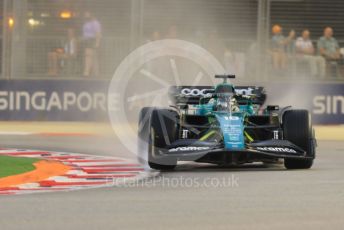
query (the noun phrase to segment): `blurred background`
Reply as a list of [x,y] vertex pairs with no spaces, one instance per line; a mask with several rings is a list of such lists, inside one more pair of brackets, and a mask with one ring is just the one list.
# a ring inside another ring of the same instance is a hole
[[[260,84],[266,86],[271,98],[271,103],[290,103],[309,108],[319,123],[344,123],[342,115],[344,111],[344,86],[341,85],[344,79],[344,13],[344,1],[338,0],[173,0],[0,0],[0,17],[2,21],[0,25],[0,120],[61,120],[66,121],[93,120],[106,120],[105,96],[109,82],[121,61],[134,49],[148,42],[163,39],[180,39],[198,44],[213,54],[223,65],[228,73],[234,73],[238,76],[240,84]],[[56,100],[49,108],[50,99]]]
[[[265,74],[270,73],[273,66],[271,42],[273,25],[278,25],[283,28],[282,35],[287,37],[292,29],[296,32],[293,41],[302,35],[303,29],[308,29],[311,34],[310,38],[314,44],[317,53],[317,41],[323,34],[324,27],[332,27],[340,47],[344,45],[344,16],[341,12],[344,8],[344,2],[339,0],[216,0],[212,1],[200,0],[178,0],[172,1],[162,0],[50,0],[0,0],[1,20],[1,77],[6,78],[31,78],[64,77],[79,78],[83,76],[84,55],[83,44],[84,37],[83,28],[85,21],[85,12],[89,12],[99,23],[101,27],[101,39],[98,52],[99,74],[90,77],[110,78],[119,63],[131,50],[148,41],[166,38],[175,38],[187,40],[194,42],[213,52],[218,58],[244,77],[251,77],[260,81],[261,76],[257,74],[256,69],[263,69]],[[286,50],[289,68],[293,68],[292,74],[300,72],[305,76],[311,75],[311,70],[301,63],[294,63],[293,56],[297,54],[292,40]],[[62,54],[68,52],[65,47],[69,40],[75,38],[76,50],[71,52],[76,56],[72,67],[68,65],[68,60],[63,60]],[[340,66],[340,74],[325,80],[340,80],[342,73]],[[266,60],[259,58],[263,54]],[[308,80],[315,80],[313,75]],[[261,60],[267,66],[262,66]],[[274,73],[273,76],[280,77]],[[302,77],[298,74],[297,78]]]

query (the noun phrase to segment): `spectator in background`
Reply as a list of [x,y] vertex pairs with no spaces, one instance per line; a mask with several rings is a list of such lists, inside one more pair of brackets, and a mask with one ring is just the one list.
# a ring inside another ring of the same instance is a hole
[[48,54],[48,75],[51,76],[56,76],[60,74],[63,64],[62,65],[63,61],[64,52],[63,48],[59,47],[54,47]]
[[152,30],[152,32],[147,36],[147,40],[145,42],[147,43],[157,41],[162,39],[161,36],[161,34],[159,30]]
[[66,74],[75,74],[77,61],[78,46],[78,42],[75,34],[75,30],[71,28],[70,27],[67,31],[67,38],[63,43],[62,42],[60,47],[55,47],[52,51],[48,53],[48,75],[52,76],[56,76],[62,72]]
[[98,50],[100,46],[102,31],[100,22],[89,12],[85,12],[84,14],[85,22],[83,26],[82,31],[84,51],[84,69],[83,73],[84,77],[89,77],[91,74],[98,77],[99,71],[98,54]]
[[158,30],[154,30],[151,35],[150,40],[151,41],[156,41],[161,39],[161,35],[159,31]]
[[317,45],[320,55],[321,55],[328,61],[338,61],[340,58],[340,48],[338,42],[333,36],[333,29],[330,27],[326,27],[324,30],[324,35],[318,40],[318,44]]
[[178,37],[178,29],[176,25],[171,25],[168,29],[167,33],[165,37],[168,39],[177,39]]
[[316,56],[315,53],[315,49],[312,42],[310,38],[310,31],[306,28],[302,33],[301,37],[297,38],[296,43],[296,48],[297,58],[298,60],[307,62],[309,65],[312,77],[313,76],[325,77],[325,70],[326,64],[325,59],[321,56]]
[[274,69],[278,70],[282,70],[286,69],[287,65],[287,52],[286,54],[287,47],[290,47],[295,37],[295,31],[291,30],[288,37],[285,37],[282,32],[284,32],[283,31],[282,27],[278,25],[274,25],[272,28],[272,32],[273,34],[271,47],[272,59]]
[[76,74],[78,61],[77,59],[78,57],[78,41],[74,29],[70,28],[67,32],[67,39],[64,46],[64,59],[63,63],[65,71],[68,74]]

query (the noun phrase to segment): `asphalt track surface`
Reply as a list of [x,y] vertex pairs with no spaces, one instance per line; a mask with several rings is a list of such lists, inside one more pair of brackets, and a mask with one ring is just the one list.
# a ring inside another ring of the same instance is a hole
[[[237,168],[220,168],[205,164],[184,164],[178,167],[176,171],[162,174],[159,178],[155,178],[146,183],[131,187],[113,187],[76,191],[0,197],[0,230],[80,229],[84,230],[103,229],[179,229],[309,229],[343,229],[344,223],[344,142],[321,141],[319,144],[317,161],[312,170],[305,170],[287,171],[281,166],[270,167],[259,165],[248,166]],[[112,138],[90,137],[42,137],[20,136],[1,136],[0,143],[2,147],[32,148],[36,149],[60,151],[68,151],[101,155],[125,156],[126,150],[122,147]],[[227,183],[217,184],[223,180]],[[209,184],[212,179],[215,184]],[[227,182],[232,178],[232,183]]]

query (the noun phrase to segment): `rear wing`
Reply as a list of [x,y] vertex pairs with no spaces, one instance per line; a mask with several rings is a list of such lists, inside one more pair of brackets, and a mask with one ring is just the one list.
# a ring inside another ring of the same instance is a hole
[[[175,105],[196,105],[200,103],[200,99],[208,97],[210,98],[214,95],[215,91],[213,86],[172,86],[169,90],[169,96],[172,101]],[[253,104],[262,105],[266,102],[266,95],[264,87],[250,86],[236,86],[235,91],[236,95],[241,96],[247,95],[248,96],[253,96],[252,99]]]

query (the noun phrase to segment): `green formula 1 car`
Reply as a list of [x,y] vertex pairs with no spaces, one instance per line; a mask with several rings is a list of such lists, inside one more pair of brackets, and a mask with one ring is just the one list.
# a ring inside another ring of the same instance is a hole
[[173,102],[172,106],[168,108],[145,107],[141,110],[139,118],[139,160],[146,162],[151,168],[161,170],[170,170],[175,168],[178,161],[190,161],[211,163],[221,165],[236,165],[255,162],[274,163],[284,158],[284,164],[287,169],[310,169],[315,157],[316,141],[310,115],[307,110],[294,110],[290,107],[280,109],[279,106],[271,105],[263,107],[266,99],[266,95],[263,87],[236,87],[228,81],[236,76],[232,75],[219,75],[215,78],[223,79],[223,82],[214,87],[204,86],[175,86],[170,88],[169,94]]

